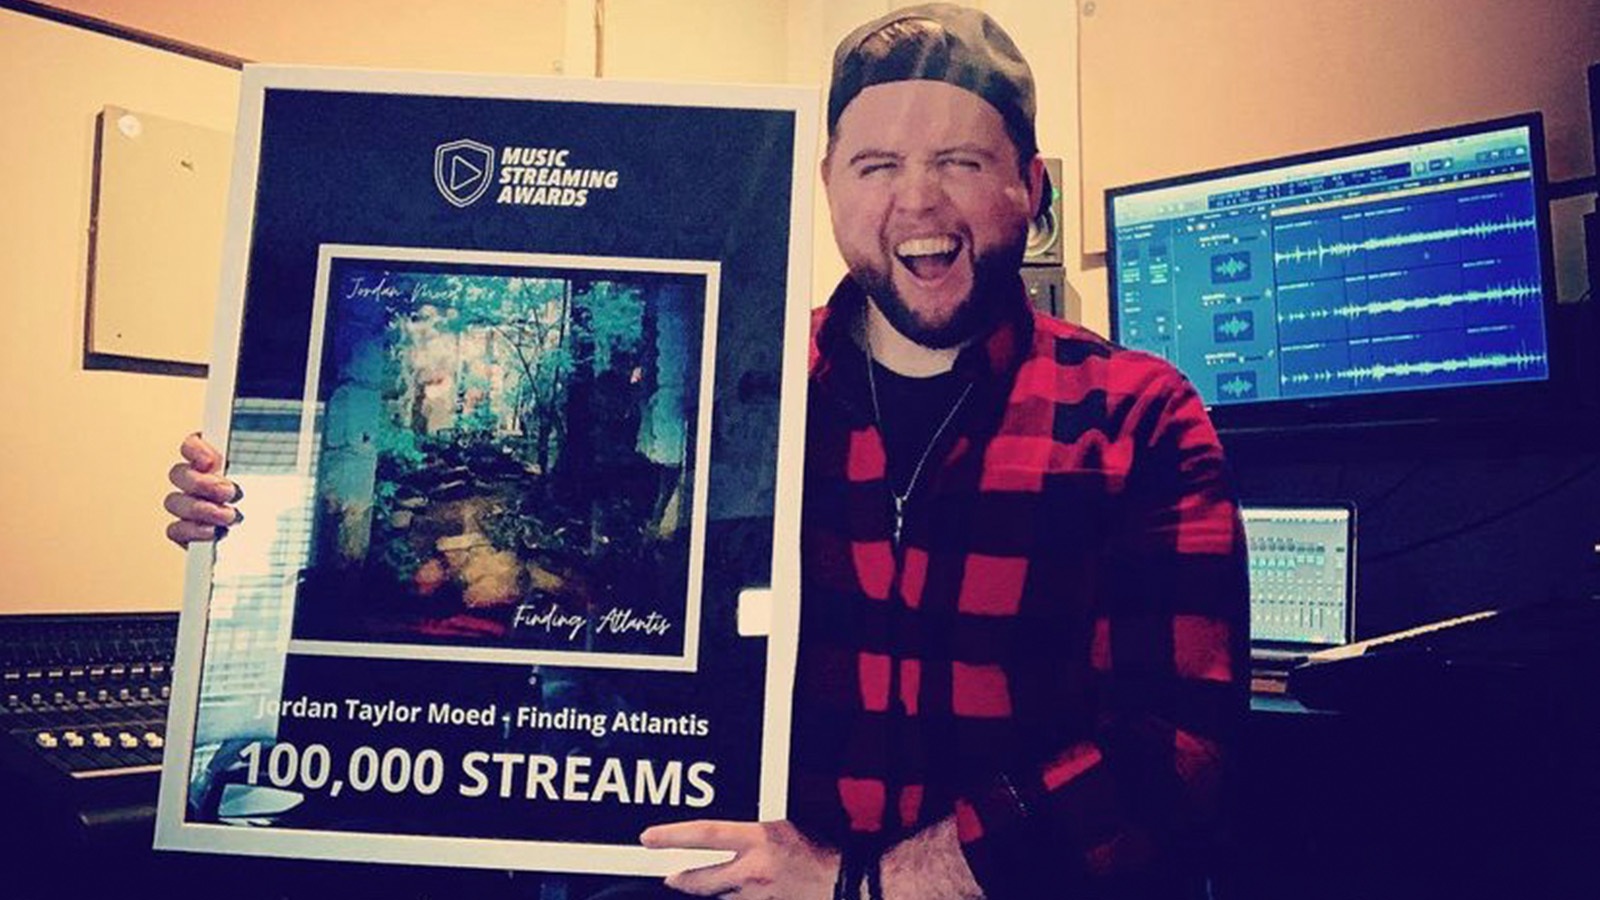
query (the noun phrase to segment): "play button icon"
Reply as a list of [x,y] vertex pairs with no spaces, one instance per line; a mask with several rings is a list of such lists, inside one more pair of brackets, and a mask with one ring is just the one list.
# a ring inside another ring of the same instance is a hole
[[470,184],[484,175],[483,170],[466,159],[458,155],[451,158],[451,167],[450,188],[452,192],[463,193],[467,191]]
[[495,153],[492,147],[471,140],[463,139],[439,145],[436,149],[434,164],[434,174],[436,185],[442,196],[453,205],[463,208],[472,204],[484,194],[491,182]]

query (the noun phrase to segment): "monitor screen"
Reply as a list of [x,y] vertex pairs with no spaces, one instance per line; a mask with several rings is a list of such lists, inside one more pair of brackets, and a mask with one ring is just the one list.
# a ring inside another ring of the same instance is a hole
[[1112,337],[1125,346],[1163,356],[1191,378],[1221,426],[1342,424],[1449,417],[1454,412],[1483,415],[1521,403],[1553,375],[1546,316],[1553,299],[1541,121],[1528,115],[1111,190],[1107,198]]
[[1248,551],[1251,644],[1339,645],[1353,637],[1354,543],[1354,507],[1347,504],[1335,506],[1243,506],[1241,512]]

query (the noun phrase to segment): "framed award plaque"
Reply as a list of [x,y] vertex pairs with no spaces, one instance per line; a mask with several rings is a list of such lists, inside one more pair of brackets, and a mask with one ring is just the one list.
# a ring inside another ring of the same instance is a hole
[[245,519],[220,543],[190,548],[156,837],[159,848],[332,859],[652,875],[717,858],[699,851],[646,851],[636,838],[647,825],[691,818],[759,820],[783,817],[798,606],[799,479],[804,410],[816,108],[815,91],[255,67],[244,76],[205,436],[224,450]]

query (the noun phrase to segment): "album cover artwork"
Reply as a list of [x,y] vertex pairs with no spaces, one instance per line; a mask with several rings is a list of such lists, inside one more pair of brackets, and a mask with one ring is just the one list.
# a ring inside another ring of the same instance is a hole
[[683,657],[696,630],[704,466],[697,465],[709,414],[705,367],[714,357],[716,264],[571,258],[325,247],[318,310],[323,328],[318,370],[309,373],[307,410],[321,407],[320,422],[308,422],[318,441],[312,552],[296,588],[295,640],[524,650],[529,662],[581,653]]

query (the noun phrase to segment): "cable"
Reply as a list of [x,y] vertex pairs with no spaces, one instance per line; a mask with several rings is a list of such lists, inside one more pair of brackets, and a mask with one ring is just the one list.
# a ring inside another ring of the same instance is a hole
[[1434,544],[1450,540],[1509,517],[1535,504],[1600,469],[1599,457],[1577,471],[1563,478],[1554,484],[1506,508],[1479,519],[1435,535],[1415,541],[1409,544],[1364,558],[1363,563],[1370,564],[1384,562]]

